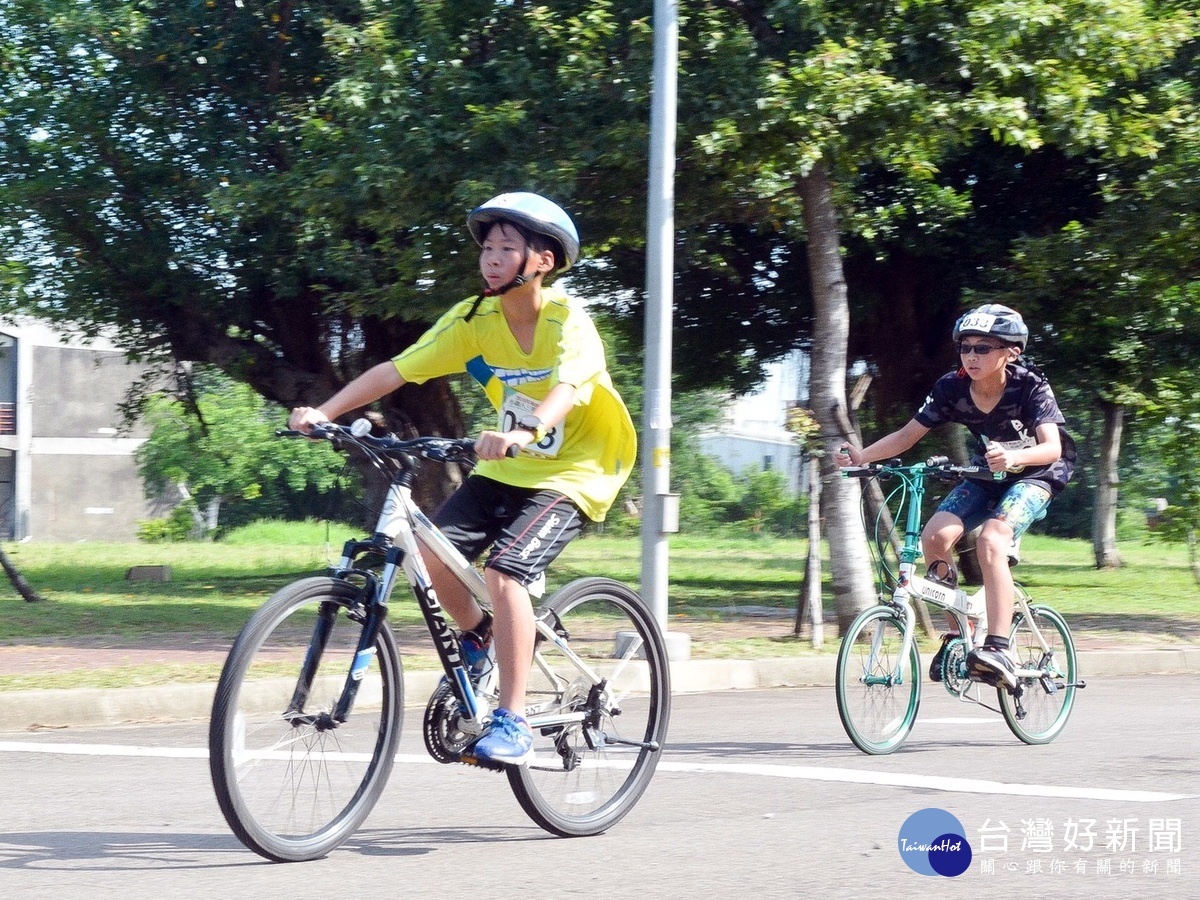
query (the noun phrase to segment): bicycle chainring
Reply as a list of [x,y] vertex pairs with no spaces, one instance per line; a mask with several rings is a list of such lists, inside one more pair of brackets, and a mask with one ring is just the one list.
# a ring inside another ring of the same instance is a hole
[[449,764],[461,762],[461,752],[476,736],[461,729],[462,708],[450,685],[443,681],[434,692],[427,705],[423,720],[423,735],[426,748],[431,757],[439,763]]
[[950,694],[956,697],[960,697],[970,683],[967,671],[966,657],[969,651],[967,642],[960,637],[951,640],[946,644],[943,667],[943,683]]

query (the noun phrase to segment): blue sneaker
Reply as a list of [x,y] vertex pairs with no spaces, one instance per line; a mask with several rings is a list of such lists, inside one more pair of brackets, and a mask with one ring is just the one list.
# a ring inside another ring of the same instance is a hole
[[495,665],[492,634],[493,618],[491,612],[485,612],[481,621],[474,629],[461,632],[459,636],[460,649],[466,667],[473,681],[478,683],[479,679],[493,669]]
[[482,641],[471,632],[465,632],[460,635],[460,649],[465,664],[472,678],[476,681],[491,670],[494,665],[491,635]]
[[525,719],[506,709],[498,708],[493,714],[489,724],[481,736],[463,754],[464,761],[478,761],[484,763],[497,763],[509,765],[522,765],[532,758],[533,735]]

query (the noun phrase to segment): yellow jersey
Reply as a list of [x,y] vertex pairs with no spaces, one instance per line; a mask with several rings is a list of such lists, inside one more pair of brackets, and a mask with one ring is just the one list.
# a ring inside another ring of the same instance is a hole
[[530,413],[560,382],[572,385],[576,390],[575,403],[565,420],[513,459],[480,462],[474,472],[510,486],[555,490],[572,499],[588,519],[602,521],[632,469],[636,456],[636,432],[629,414],[607,371],[603,343],[590,317],[582,305],[554,287],[542,288],[542,303],[531,353],[523,350],[509,328],[498,297],[484,298],[468,321],[475,297],[458,303],[411,346],[392,360],[406,382],[421,383],[433,378],[465,371],[481,385],[498,415],[497,431],[511,431],[522,416]]

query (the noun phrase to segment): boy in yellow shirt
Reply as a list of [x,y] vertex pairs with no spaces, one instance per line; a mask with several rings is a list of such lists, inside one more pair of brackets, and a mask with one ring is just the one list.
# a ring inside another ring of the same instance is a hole
[[[471,668],[485,667],[492,642],[500,672],[500,702],[485,732],[463,753],[464,757],[505,764],[527,763],[533,738],[524,716],[525,692],[535,633],[528,589],[588,520],[601,522],[631,470],[636,454],[636,435],[632,421],[607,372],[603,344],[585,308],[543,279],[570,269],[579,255],[579,238],[572,220],[559,206],[537,194],[518,192],[499,195],[470,212],[467,226],[480,247],[480,268],[486,287],[480,295],[455,305],[411,347],[364,373],[318,407],[296,407],[290,416],[290,427],[303,431],[366,405],[405,384],[465,371],[479,382],[499,416],[496,430],[484,430],[474,444],[480,462],[465,483],[433,516],[435,523],[469,560],[491,548],[483,567],[493,611],[485,611],[431,553],[425,560],[440,602],[463,631],[463,652]],[[511,446],[521,451],[515,458],[506,458]]]

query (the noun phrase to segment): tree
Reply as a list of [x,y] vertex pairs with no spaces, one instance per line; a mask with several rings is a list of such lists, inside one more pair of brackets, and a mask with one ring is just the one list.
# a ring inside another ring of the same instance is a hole
[[[11,0],[0,9],[5,107],[0,134],[8,165],[0,177],[6,255],[20,264],[4,274],[6,308],[38,312],[92,330],[115,325],[135,353],[167,348],[177,359],[209,361],[283,406],[313,401],[412,341],[439,311],[474,289],[474,251],[460,224],[466,210],[493,192],[515,187],[545,190],[576,213],[592,263],[572,275],[572,286],[593,296],[610,286],[634,286],[614,303],[636,317],[642,276],[650,41],[649,5],[629,0],[323,2],[174,4]],[[1138,98],[1138,77],[1167,60],[1194,27],[1188,9],[1136,0],[784,4],[756,0],[713,0],[687,7],[682,25],[678,189],[679,353],[681,377],[747,388],[770,355],[812,343],[815,294],[801,184],[823,166],[838,223],[837,250],[858,255],[844,272],[855,353],[897,370],[922,368],[888,349],[946,328],[966,275],[997,259],[1003,240],[964,261],[955,277],[932,278],[971,234],[985,234],[971,187],[987,171],[1004,184],[1058,185],[1086,167],[1033,180],[1021,175],[1034,161],[1126,156],[1155,149],[1160,118],[1148,116]],[[463,423],[447,384],[400,391],[382,407],[396,430],[458,433]],[[862,323],[885,304],[897,327],[859,344]],[[1072,209],[1092,199],[1083,181],[1071,193]],[[958,228],[957,240],[913,240]],[[1034,207],[1013,203],[1008,225]],[[430,486],[427,503],[450,486]]]
[[135,455],[149,494],[156,497],[176,485],[184,499],[196,503],[198,531],[209,535],[223,525],[241,524],[258,518],[289,517],[312,512],[322,496],[327,496],[345,467],[344,460],[326,443],[277,439],[272,432],[284,423],[284,410],[266,402],[247,386],[213,372],[202,372],[183,392],[186,402],[177,397],[159,394],[146,404],[145,417],[152,434]]
[[1039,337],[1062,361],[1062,371],[1103,417],[1092,540],[1097,567],[1119,566],[1116,533],[1119,457],[1126,420],[1134,413],[1150,425],[1174,418],[1186,438],[1193,394],[1188,386],[1200,359],[1200,248],[1194,238],[1200,215],[1200,88],[1200,45],[1195,44],[1146,82],[1137,103],[1146,120],[1170,123],[1170,128],[1159,128],[1152,156],[1108,160],[1104,167],[1104,202],[1099,214],[1087,222],[1072,221],[1056,233],[1021,244],[1011,293],[1033,299],[1054,325]]
[[[476,289],[474,248],[461,225],[468,209],[505,187],[543,188],[566,204],[597,182],[636,193],[602,158],[608,146],[645,129],[624,107],[645,100],[644,80],[595,80],[610,64],[649,51],[645,21],[588,12],[589,3],[557,4],[556,9],[476,0],[393,4],[261,2],[185,4],[13,0],[0,10],[4,46],[3,93],[14,100],[0,120],[0,137],[8,164],[0,179],[6,254],[30,267],[5,305],[91,332],[114,327],[131,353],[167,352],[176,360],[209,362],[283,406],[322,399],[362,370],[408,346],[449,304]],[[460,434],[463,422],[446,381],[400,390],[382,405],[392,428],[402,433]],[[426,482],[425,501],[433,504],[451,485]],[[608,130],[583,127],[592,120],[609,122]]]

